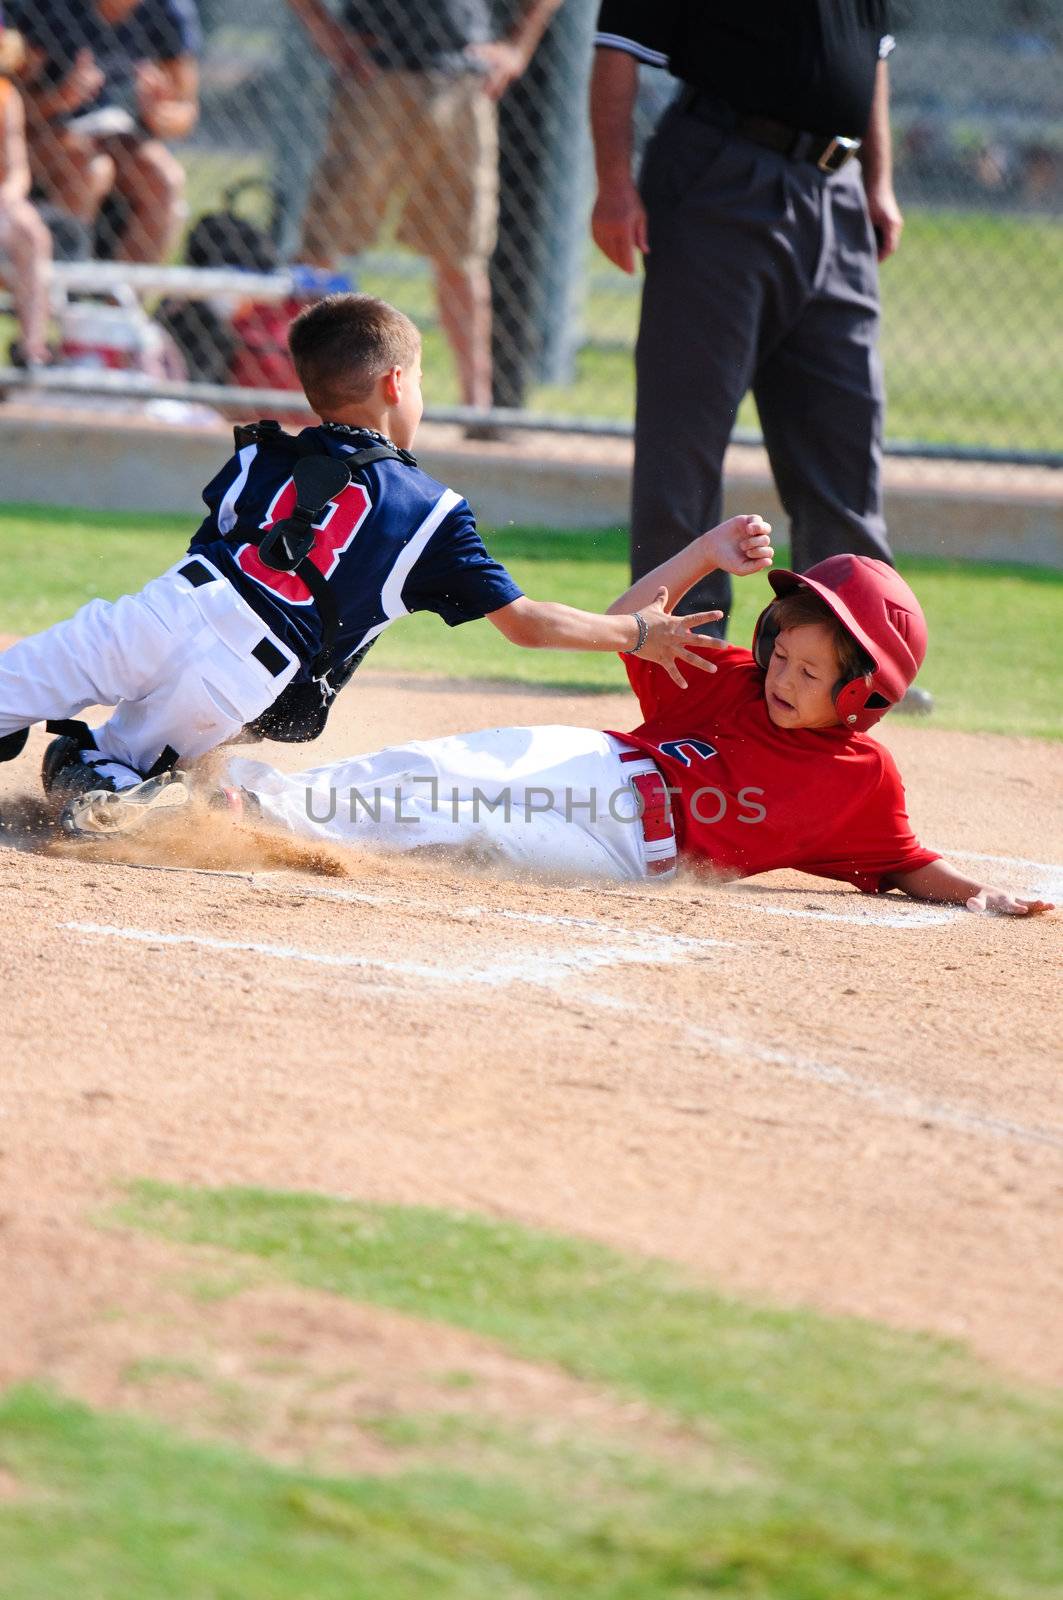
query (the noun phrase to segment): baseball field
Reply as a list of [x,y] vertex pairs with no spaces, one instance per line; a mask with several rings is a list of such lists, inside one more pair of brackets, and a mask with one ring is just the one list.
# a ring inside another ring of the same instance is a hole
[[[308,848],[201,808],[124,843],[60,842],[42,817],[37,768],[46,735],[35,729],[24,756],[0,769],[0,867],[7,1045],[0,1083],[0,1597],[4,1600],[652,1600],[1051,1600],[1063,1591],[1063,1124],[1059,1104],[1060,913],[1025,922],[859,894],[839,884],[781,873],[730,885],[689,873],[649,891],[505,876],[474,861]],[[1063,902],[1060,574],[925,562],[904,567],[926,607],[933,644],[924,677],[940,705],[929,722],[884,721],[877,731],[899,761],[917,834],[987,880]],[[316,762],[403,739],[513,723],[632,726],[638,711],[615,660],[515,653],[478,623],[449,632],[432,619],[406,619],[375,650],[310,756]],[[135,587],[180,554],[183,522],[8,510],[0,521],[0,630],[10,637],[55,621],[88,596]],[[601,608],[624,585],[621,537],[508,530],[488,541],[533,594]],[[741,641],[769,591],[761,578],[746,583],[733,633]],[[298,746],[255,750],[288,771],[309,763]]]

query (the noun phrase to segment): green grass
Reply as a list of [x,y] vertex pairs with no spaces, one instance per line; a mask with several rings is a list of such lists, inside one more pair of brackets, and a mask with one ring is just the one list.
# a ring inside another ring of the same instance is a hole
[[[883,348],[888,391],[887,434],[892,439],[1017,449],[1063,451],[1063,345],[1058,314],[1058,263],[1063,247],[1063,228],[1055,218],[912,208],[900,251],[882,268]],[[572,381],[562,386],[532,385],[527,401],[530,410],[561,415],[623,420],[632,417],[634,389],[631,353],[638,321],[639,282],[611,269],[588,247],[587,263],[592,276],[585,307],[582,338]],[[361,286],[395,301],[422,323],[433,323],[425,348],[427,391],[437,405],[458,403],[452,357],[434,326],[434,306],[429,277],[389,276],[371,256],[365,262]],[[747,399],[739,418],[740,427],[757,427],[755,406]]]
[[[930,625],[931,649],[922,679],[938,697],[934,726],[1058,738],[1063,737],[1058,685],[1063,675],[1063,640],[1059,626],[1063,575],[1047,570],[911,558],[900,563],[923,601]],[[26,507],[0,508],[0,550],[6,578],[0,601],[0,631],[26,633],[49,626],[98,593],[108,599],[138,587],[177,559],[186,546],[192,520],[125,513],[72,512]],[[369,658],[373,668],[519,682],[588,691],[622,688],[623,672],[613,656],[516,650],[483,621],[450,630],[430,615],[405,618],[387,633]],[[626,539],[621,530],[563,531],[511,527],[487,532],[489,546],[531,595],[603,610],[627,584]],[[756,615],[770,594],[763,578],[737,583],[732,638],[748,643]]]
[[535,1473],[502,1470],[495,1450],[490,1474],[421,1468],[385,1478],[338,1479],[272,1467],[238,1450],[194,1444],[138,1420],[92,1412],[39,1389],[21,1387],[0,1401],[0,1453],[25,1493],[21,1501],[0,1503],[0,1556],[6,1600],[257,1600],[576,1600],[690,1600],[712,1593],[744,1600],[1015,1600],[1048,1591],[975,1578],[963,1562],[918,1551],[877,1526],[856,1540],[813,1518],[760,1517],[737,1499],[718,1497],[681,1471],[655,1479],[607,1471],[604,1483],[585,1476],[561,1493],[554,1454],[541,1454]]
[[0,555],[6,572],[0,600],[0,632],[23,634],[38,631],[64,618],[96,595],[110,600],[137,589],[176,561],[186,548],[193,527],[191,519],[124,513],[71,511],[30,506],[0,506]]
[[[577,1419],[549,1441],[475,1416],[475,1385],[458,1417],[359,1419],[395,1448],[428,1451],[387,1481],[322,1482],[268,1468],[236,1453],[183,1444],[159,1430],[86,1412],[35,1392],[15,1394],[0,1410],[0,1461],[27,1489],[24,1500],[0,1503],[0,1571],[17,1575],[4,1600],[59,1595],[58,1575],[93,1560],[85,1600],[121,1591],[125,1597],[363,1595],[386,1574],[384,1593],[477,1596],[689,1597],[710,1592],[769,1600],[1049,1600],[1063,1582],[1063,1405],[1055,1394],[1009,1387],[947,1344],[853,1320],[753,1307],[699,1286],[673,1267],[518,1226],[432,1209],[358,1205],[322,1197],[241,1189],[199,1190],[140,1182],[110,1216],[115,1224],[263,1262],[277,1279],[463,1328],[643,1404],[688,1430],[677,1455],[637,1454]],[[147,1581],[135,1563],[150,1552],[157,1576]]]
[[911,211],[901,249],[882,269],[884,320],[883,351],[888,392],[887,431],[890,438],[1063,451],[1063,345],[1058,314],[1059,259],[1063,234],[1058,218],[1018,218],[962,212]]
[[[148,1421],[93,1412],[41,1388],[16,1388],[0,1400],[0,1463],[9,1491],[0,1501],[0,1590],[5,1600],[237,1600],[584,1600],[690,1600],[715,1593],[739,1600],[1049,1600],[1063,1583],[1063,1406],[1056,1395],[1006,1386],[951,1346],[852,1320],[758,1308],[718,1295],[667,1265],[521,1227],[438,1210],[358,1205],[323,1197],[241,1189],[197,1190],[142,1182],[131,1186],[106,1225],[132,1227],[253,1264],[280,1280],[467,1330],[537,1363],[550,1363],[644,1408],[628,1437],[597,1431],[596,1412],[575,1411],[545,1432],[478,1413],[475,1375],[448,1416],[389,1412],[350,1419],[393,1450],[395,1471],[383,1478],[330,1476],[270,1465],[237,1448],[195,1443]],[[140,1359],[146,1377],[185,1366]],[[634,1440],[677,1439],[678,1447],[640,1448]]]

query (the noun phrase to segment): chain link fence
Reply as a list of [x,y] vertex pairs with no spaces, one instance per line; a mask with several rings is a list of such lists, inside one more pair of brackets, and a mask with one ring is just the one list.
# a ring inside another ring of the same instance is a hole
[[[424,330],[428,413],[487,431],[503,423],[623,434],[630,428],[639,285],[609,265],[588,240],[593,177],[586,102],[597,0],[265,0],[6,0],[4,20],[24,38],[22,64],[7,63],[9,91],[22,100],[37,214],[48,223],[56,259],[47,336],[54,364],[32,374],[36,386],[135,387],[249,413],[295,384],[283,345],[287,318],[308,297],[344,283],[385,296],[410,313]],[[902,248],[881,272],[892,448],[1063,464],[1063,22],[1050,0],[924,0],[900,20],[891,65],[898,192],[908,220]],[[0,207],[8,267],[14,361],[26,361],[34,254]],[[665,72],[644,69],[637,118],[644,137],[676,88]],[[757,436],[751,402],[739,417],[740,434]]]

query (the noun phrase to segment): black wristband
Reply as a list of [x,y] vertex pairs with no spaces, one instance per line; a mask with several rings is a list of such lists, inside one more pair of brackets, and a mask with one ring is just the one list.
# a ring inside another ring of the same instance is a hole
[[648,626],[641,612],[636,612],[632,614],[638,626],[638,638],[635,646],[624,653],[634,656],[639,654],[645,645],[649,631]]

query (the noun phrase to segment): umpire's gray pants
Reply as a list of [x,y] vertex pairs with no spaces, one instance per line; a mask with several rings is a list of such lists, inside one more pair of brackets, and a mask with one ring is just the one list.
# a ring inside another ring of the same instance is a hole
[[[647,150],[640,183],[649,223],[649,246],[636,357],[637,395],[632,514],[632,575],[639,577],[721,519],[722,462],[740,402],[752,387],[780,498],[790,518],[793,567],[802,569],[832,554],[851,551],[890,560],[881,503],[882,380],[877,348],[879,311],[875,244],[857,161],[831,176],[704,124],[673,106],[665,115]],[[719,572],[696,586],[677,609],[730,608],[731,579]]]

